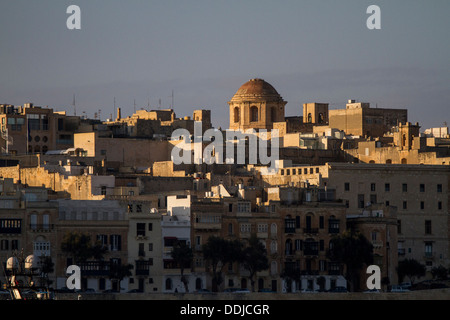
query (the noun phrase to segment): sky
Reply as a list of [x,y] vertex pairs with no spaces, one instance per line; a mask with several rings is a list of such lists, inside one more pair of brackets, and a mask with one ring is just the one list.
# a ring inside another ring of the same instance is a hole
[[[22,105],[26,102],[92,118],[99,112],[102,120],[115,115],[114,104],[121,109],[122,116],[129,116],[137,109],[174,108],[177,117],[191,116],[195,109],[211,109],[213,126],[228,128],[229,115],[228,102],[242,84],[253,78],[261,78],[273,85],[287,103],[286,116],[302,115],[302,104],[309,102],[330,103],[330,109],[342,109],[348,99],[370,103],[373,108],[407,108],[410,122],[419,122],[423,129],[442,126],[450,120],[450,0],[398,0],[394,1],[366,0],[135,0],[57,0],[1,0],[0,5],[0,104]],[[78,5],[81,11],[81,30],[69,30],[65,24],[71,14],[65,13],[69,5]],[[380,7],[381,30],[369,30],[365,22],[372,15],[365,12],[371,4]],[[72,105],[74,94],[76,99],[76,111]]]

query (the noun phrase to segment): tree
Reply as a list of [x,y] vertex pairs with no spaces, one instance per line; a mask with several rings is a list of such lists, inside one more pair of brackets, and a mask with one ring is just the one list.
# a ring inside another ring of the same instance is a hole
[[184,285],[185,289],[185,292],[189,292],[188,287],[188,283],[187,279],[184,275],[184,269],[191,266],[191,264],[193,260],[193,253],[192,249],[183,242],[178,242],[171,253],[172,258],[175,260],[180,269],[181,277],[181,281]]
[[61,249],[67,256],[72,258],[74,264],[80,264],[86,262],[88,259],[93,258],[98,261],[103,261],[103,256],[107,253],[107,249],[97,240],[94,244],[91,240],[90,236],[87,234],[76,232],[67,232],[64,237],[61,243]]
[[290,265],[285,265],[285,269],[281,272],[280,277],[284,279],[285,281],[285,287],[288,293],[292,291],[292,282],[294,281],[298,283],[299,283],[301,278],[300,271],[298,268],[293,267]]
[[433,279],[442,280],[447,280],[448,276],[448,269],[441,265],[438,267],[433,267],[431,271],[432,275],[433,275]]
[[131,269],[133,269],[134,268],[132,264],[127,264],[111,263],[110,266],[109,279],[118,281],[118,291],[120,291],[121,285],[120,287],[120,282],[126,277],[128,277],[132,276]]
[[47,286],[47,287],[51,285],[53,281],[49,279],[49,274],[53,272],[54,272],[54,264],[52,260],[51,256],[44,256],[44,255],[39,258],[39,265],[41,284],[43,286]]
[[89,258],[93,258],[96,260],[102,260],[104,255],[108,250],[98,242],[92,243],[90,236],[87,234],[76,232],[69,232],[65,234],[65,235],[61,243],[61,249],[65,254],[73,259],[74,264],[86,262]]
[[420,278],[421,277],[425,276],[426,270],[426,269],[425,265],[419,263],[417,260],[413,259],[404,259],[406,260],[399,261],[397,269],[398,276],[401,282],[406,275],[410,280],[412,286],[416,277]]
[[204,259],[210,262],[212,268],[213,278],[213,291],[217,292],[219,287],[223,281],[222,274],[223,267],[228,263],[232,263],[236,261],[240,261],[242,256],[242,250],[243,244],[238,240],[227,240],[216,236],[212,236],[208,238],[206,245],[205,243],[202,248]]
[[249,240],[249,245],[243,250],[242,255],[242,259],[243,267],[249,271],[252,290],[253,293],[255,290],[255,277],[256,273],[265,270],[269,268],[268,260],[267,256],[267,252],[264,246],[258,239],[254,233]]
[[354,291],[357,279],[364,264],[369,265],[373,263],[373,245],[366,239],[361,232],[346,231],[345,232],[334,237],[331,241],[328,256],[331,260],[345,264],[346,268],[346,278],[349,283],[350,291]]

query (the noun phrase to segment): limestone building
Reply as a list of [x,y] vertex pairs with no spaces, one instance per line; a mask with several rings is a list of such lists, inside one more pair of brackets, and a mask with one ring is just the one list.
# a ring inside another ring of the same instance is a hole
[[269,131],[273,128],[273,124],[277,122],[283,122],[285,119],[285,107],[286,103],[274,87],[262,79],[255,78],[250,80],[242,85],[228,103],[230,110],[230,123],[229,128],[233,130],[239,130],[256,129],[254,130],[264,129]]

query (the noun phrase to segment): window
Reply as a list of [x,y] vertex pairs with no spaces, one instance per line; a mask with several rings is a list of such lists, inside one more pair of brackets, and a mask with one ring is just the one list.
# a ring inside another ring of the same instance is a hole
[[145,236],[145,223],[137,223],[136,226],[137,233],[135,234],[138,236]]
[[148,225],[148,231],[152,231],[153,229],[153,225],[154,224],[150,223]]
[[252,106],[250,109],[250,116],[251,122],[257,122],[258,120],[258,108],[256,106]]
[[1,240],[0,245],[0,249],[3,250],[8,250],[8,244],[9,244],[8,240]]
[[376,184],[375,183],[371,183],[371,191],[376,191]]
[[425,223],[425,234],[429,234],[428,235],[432,233],[432,227],[431,220],[426,220]]
[[403,201],[403,209],[406,210],[407,208],[407,201]]
[[251,224],[247,223],[241,223],[240,226],[240,232],[243,233],[250,233],[251,231]]
[[437,193],[442,193],[442,184],[437,184]]
[[358,194],[358,208],[364,208],[364,194]]
[[267,233],[268,231],[268,226],[269,225],[265,224],[260,223],[260,225],[259,223],[257,227],[258,229],[258,233]]
[[240,121],[240,116],[239,107],[235,107],[234,110],[234,122],[236,123]]
[[321,216],[319,218],[319,228],[322,229],[324,228],[324,218],[325,217]]
[[442,201],[438,201],[438,210],[442,210]]
[[421,193],[425,192],[425,184],[420,184],[420,187],[419,188]]
[[408,184],[404,183],[402,185],[402,192],[407,192],[407,188],[408,190],[407,186],[407,185]]
[[421,200],[420,205],[420,209],[423,210],[424,210],[425,205],[423,200],[422,202]]
[[344,182],[344,191],[350,191],[350,183],[346,182],[345,184]]
[[238,212],[242,213],[245,212],[250,212],[250,202],[238,202]]
[[274,223],[271,224],[271,228],[270,231],[272,236],[276,236],[277,234],[277,225]]
[[385,183],[385,192],[389,192],[390,190],[390,183]]
[[272,254],[277,253],[277,241],[273,240],[272,239],[270,247],[271,251]]
[[120,251],[121,249],[121,236],[119,235],[110,235],[110,239],[111,251]]
[[425,242],[425,256],[428,257],[432,257],[433,253],[433,246],[432,242]]
[[296,239],[295,242],[295,250],[297,251],[301,251],[302,249],[302,242],[304,242],[300,239]]
[[402,227],[401,220],[397,220],[397,233],[400,234],[402,233]]

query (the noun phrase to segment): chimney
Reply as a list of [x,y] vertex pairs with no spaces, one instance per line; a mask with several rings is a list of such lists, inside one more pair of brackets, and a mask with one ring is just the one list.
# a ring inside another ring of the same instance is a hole
[[121,109],[119,106],[117,109],[117,117],[116,121],[119,121],[121,118]]

